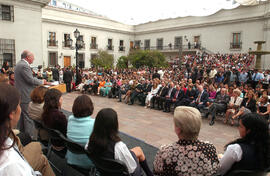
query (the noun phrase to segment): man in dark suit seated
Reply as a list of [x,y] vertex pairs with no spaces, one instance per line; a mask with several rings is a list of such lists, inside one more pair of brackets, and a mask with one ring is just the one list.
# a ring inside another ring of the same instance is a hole
[[168,103],[170,100],[171,102],[176,92],[176,89],[173,87],[175,86],[173,82],[171,82],[170,85],[170,87],[166,96],[165,95],[164,104],[164,108],[163,112],[170,112],[170,108],[169,110],[170,106],[169,108]]
[[207,93],[206,89],[205,91],[202,85],[199,85],[198,88],[199,93],[196,99],[192,102],[191,102],[189,106],[194,107],[198,109],[200,111],[205,107],[209,97],[208,91]]
[[177,102],[176,106],[187,106],[195,99],[196,95],[196,91],[193,87],[193,84],[189,84],[188,87],[187,91],[186,92],[182,98],[179,102]]
[[146,82],[143,86],[142,90],[143,90],[142,94],[140,94],[139,93],[138,98],[142,106],[145,106],[145,100],[148,94],[148,92],[150,92],[152,87],[152,83],[148,80],[146,80]]
[[144,80],[140,80],[140,83],[139,81],[135,88],[135,90],[131,93],[130,102],[128,105],[133,105],[136,98],[138,98],[139,95],[143,92],[143,88]]
[[178,85],[176,85],[176,89],[174,95],[173,93],[173,98],[171,99],[166,99],[165,102],[165,109],[167,109],[167,112],[170,112],[171,105],[174,104],[176,106],[181,99],[183,98],[184,94],[184,90],[181,90],[181,87]]
[[152,99],[153,103],[152,101],[152,107],[153,109],[155,105],[155,101],[158,106],[157,108],[160,110],[163,109],[163,103],[162,105],[163,100],[162,100],[163,98],[165,102],[165,97],[168,92],[169,88],[167,87],[165,82],[162,82],[162,86],[159,90],[156,96],[155,95]]
[[208,117],[211,112],[212,118],[209,124],[211,126],[215,123],[214,119],[215,121],[216,113],[219,112],[226,112],[227,108],[227,106],[228,102],[229,104],[230,98],[227,94],[226,96],[226,89],[224,88],[222,88],[220,92],[221,93],[217,95],[216,99],[215,99],[213,104],[210,106],[208,111],[205,116],[205,118],[209,118]]
[[158,91],[157,94],[152,97],[150,105],[151,105],[150,108],[153,109],[155,108],[155,104],[157,101],[157,99],[160,95],[162,91],[165,87],[165,84],[163,80],[161,83],[161,86]]

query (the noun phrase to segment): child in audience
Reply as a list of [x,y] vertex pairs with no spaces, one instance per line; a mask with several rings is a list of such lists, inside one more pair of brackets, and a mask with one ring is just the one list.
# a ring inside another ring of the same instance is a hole
[[123,161],[126,165],[130,174],[134,176],[141,176],[141,166],[145,172],[147,176],[151,176],[153,175],[148,166],[146,160],[144,153],[140,147],[136,147],[129,150],[125,144],[123,143],[118,135],[118,120],[117,113],[113,109],[109,108],[105,108],[100,110],[97,115],[95,121],[94,128],[89,140],[88,146],[86,146],[90,154],[93,158],[104,157],[112,159],[117,159]]
[[[89,139],[91,133],[92,133],[94,125],[94,121],[95,121],[91,116],[93,112],[94,109],[92,101],[89,96],[85,95],[81,95],[76,98],[73,104],[72,110],[73,114],[69,116],[68,120],[67,133],[67,137],[73,141],[84,146],[85,146]],[[92,162],[86,155],[80,154],[74,154],[68,151],[67,152],[66,156],[67,160],[67,163],[78,166],[83,168],[88,169],[92,166],[94,166]]]

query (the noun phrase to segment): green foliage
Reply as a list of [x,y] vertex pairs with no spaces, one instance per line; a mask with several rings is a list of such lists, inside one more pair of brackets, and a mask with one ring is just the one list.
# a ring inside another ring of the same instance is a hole
[[92,59],[92,65],[94,65],[94,67],[101,67],[107,69],[107,68],[111,68],[113,67],[114,59],[112,55],[108,54],[108,52],[106,51],[99,50],[97,56],[97,58]]
[[118,59],[116,67],[118,68],[125,69],[123,68],[128,68],[128,61],[129,63],[128,58],[127,56],[120,56],[122,57],[118,57],[120,58]]
[[168,62],[166,60],[164,55],[158,51],[144,50],[137,50],[135,51],[130,53],[128,57],[128,59],[135,68],[139,68],[145,66],[152,68],[153,67],[166,67],[168,66]]

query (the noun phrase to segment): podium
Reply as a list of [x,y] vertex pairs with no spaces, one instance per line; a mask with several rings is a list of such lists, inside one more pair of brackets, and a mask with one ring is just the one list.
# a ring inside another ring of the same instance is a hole
[[66,93],[66,85],[64,84],[60,84],[58,85],[50,86],[49,89],[54,89],[52,88],[57,89],[61,92],[64,93]]

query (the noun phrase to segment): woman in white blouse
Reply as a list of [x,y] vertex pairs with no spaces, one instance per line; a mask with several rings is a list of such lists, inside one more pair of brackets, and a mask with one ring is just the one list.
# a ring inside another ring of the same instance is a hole
[[[234,89],[233,92],[233,97],[232,95],[229,103],[230,104],[228,104],[225,118],[226,118],[224,122],[225,123],[227,123],[229,119],[229,117],[235,115],[237,113],[240,106],[243,100],[244,99],[240,97],[241,93],[242,92],[238,89]],[[231,125],[234,125],[234,121],[231,121]]]
[[19,119],[20,119],[21,110],[20,103],[20,96],[18,91],[12,86],[6,84],[0,83],[0,141],[0,176],[37,176],[42,175],[38,171],[34,171],[19,150],[17,144],[16,138],[12,130],[12,129],[16,127]]
[[146,104],[145,108],[151,107],[150,106],[151,99],[154,98],[152,97],[156,95],[158,91],[161,86],[159,83],[160,83],[159,79],[154,79],[153,86],[151,89],[151,90],[148,94],[145,101],[145,106]]
[[130,174],[134,176],[141,176],[141,166],[147,176],[151,176],[153,175],[149,168],[147,164],[146,159],[142,150],[139,146],[129,150],[125,144],[121,140],[118,135],[118,120],[117,113],[113,109],[109,108],[105,108],[100,110],[97,115],[95,120],[94,127],[93,131],[90,137],[88,145],[86,147],[90,154],[93,158],[105,157],[106,158],[119,160],[124,162],[126,165]]
[[226,150],[223,156],[220,156],[220,165],[219,174],[223,175],[227,174],[234,170],[253,170],[264,171],[268,166],[269,161],[268,161],[268,140],[269,136],[267,123],[265,119],[260,117],[257,113],[250,113],[240,117],[239,126],[238,131],[239,129],[240,138],[230,143],[226,146]]

